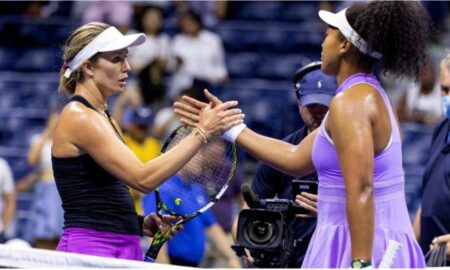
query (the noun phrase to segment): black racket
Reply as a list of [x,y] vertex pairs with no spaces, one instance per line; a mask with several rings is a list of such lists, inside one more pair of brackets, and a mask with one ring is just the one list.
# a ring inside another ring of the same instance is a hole
[[[219,136],[215,136],[210,139],[177,174],[166,181],[154,191],[157,213],[160,217],[165,214],[181,217],[178,221],[165,231],[159,229],[155,234],[152,242],[143,260],[153,262],[156,258],[162,246],[170,237],[174,229],[200,215],[210,208],[225,192],[233,176],[236,166],[237,159],[236,148],[234,144],[224,140]],[[181,126],[174,131],[169,137],[164,144],[161,151],[163,153],[169,151],[192,132],[192,128]]]

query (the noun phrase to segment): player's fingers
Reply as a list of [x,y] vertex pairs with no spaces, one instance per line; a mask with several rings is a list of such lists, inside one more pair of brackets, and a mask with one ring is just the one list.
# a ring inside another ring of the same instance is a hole
[[222,103],[214,108],[216,108],[216,110],[221,111],[219,110],[225,111],[229,109],[238,105],[239,104],[238,101],[234,100],[230,101],[228,101],[224,103]]
[[181,218],[177,216],[167,215],[163,215],[162,218],[164,222],[170,223],[174,221],[176,221],[180,219]]
[[192,121],[198,122],[199,120],[199,116],[195,114],[181,110],[177,109],[174,109],[174,113],[181,117],[189,119]]
[[177,101],[173,104],[174,108],[178,109],[179,110],[183,110],[197,115],[199,114],[201,109],[192,106],[192,105]]
[[160,217],[155,213],[150,213],[147,218],[144,219],[144,227],[148,228],[151,231],[155,231],[162,228],[162,221]]
[[235,115],[242,114],[242,110],[238,108],[233,109],[227,110],[226,110],[224,114],[227,117]]
[[183,124],[191,127],[195,127],[197,124],[198,123],[185,118],[181,118],[180,121]]
[[199,109],[201,109],[209,104],[199,101],[195,99],[188,96],[182,96],[182,99],[180,99],[184,102],[188,102],[186,103],[190,104]]
[[215,106],[219,105],[223,103],[220,99],[215,96],[206,89],[204,89],[204,93],[207,98],[212,102],[213,102]]
[[241,113],[239,114],[237,114],[229,116],[223,119],[222,122],[224,125],[228,125],[229,123],[234,122],[239,120],[243,120],[245,117],[245,115]]

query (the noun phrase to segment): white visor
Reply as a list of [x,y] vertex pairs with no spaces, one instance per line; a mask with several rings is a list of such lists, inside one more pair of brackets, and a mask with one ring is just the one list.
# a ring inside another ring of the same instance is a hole
[[366,41],[358,35],[358,33],[352,28],[347,19],[345,13],[347,8],[337,13],[327,12],[329,11],[320,10],[318,14],[323,21],[329,25],[339,29],[342,34],[356,47],[363,53],[371,56],[376,59],[380,59],[383,55],[380,53],[375,51],[371,51],[368,46]]
[[65,78],[69,78],[72,72],[78,69],[84,61],[90,58],[99,52],[105,52],[114,51],[143,44],[146,40],[145,34],[141,33],[129,35],[124,35],[118,30],[114,27],[111,26],[105,30],[96,37],[87,45],[67,64],[67,68],[64,74]]

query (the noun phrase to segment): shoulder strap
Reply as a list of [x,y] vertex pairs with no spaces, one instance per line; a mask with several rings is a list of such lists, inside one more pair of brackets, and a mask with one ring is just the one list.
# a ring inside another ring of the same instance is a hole
[[72,97],[68,102],[76,101],[81,103],[85,105],[87,107],[96,111],[97,111],[93,105],[83,97],[79,95],[76,95]]
[[[126,144],[123,138],[123,134],[119,126],[118,125],[110,115],[110,113],[106,110],[105,110],[108,120],[121,141]],[[83,97],[79,95],[74,95],[68,102],[76,101],[81,103],[83,104],[87,107],[95,111],[97,111],[97,109],[88,101]]]

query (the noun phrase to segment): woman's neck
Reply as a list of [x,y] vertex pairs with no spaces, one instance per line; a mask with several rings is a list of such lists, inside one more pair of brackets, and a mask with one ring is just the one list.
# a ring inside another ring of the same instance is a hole
[[84,82],[86,83],[78,84],[74,93],[74,95],[79,95],[83,97],[96,109],[101,112],[104,112],[106,109],[106,103],[107,97],[103,95],[99,89],[95,86],[87,82]]
[[368,74],[373,72],[370,68],[367,68],[349,63],[345,61],[343,61],[341,65],[337,75],[336,74],[336,79],[338,86],[342,84],[346,79],[355,74],[360,73],[364,73]]

